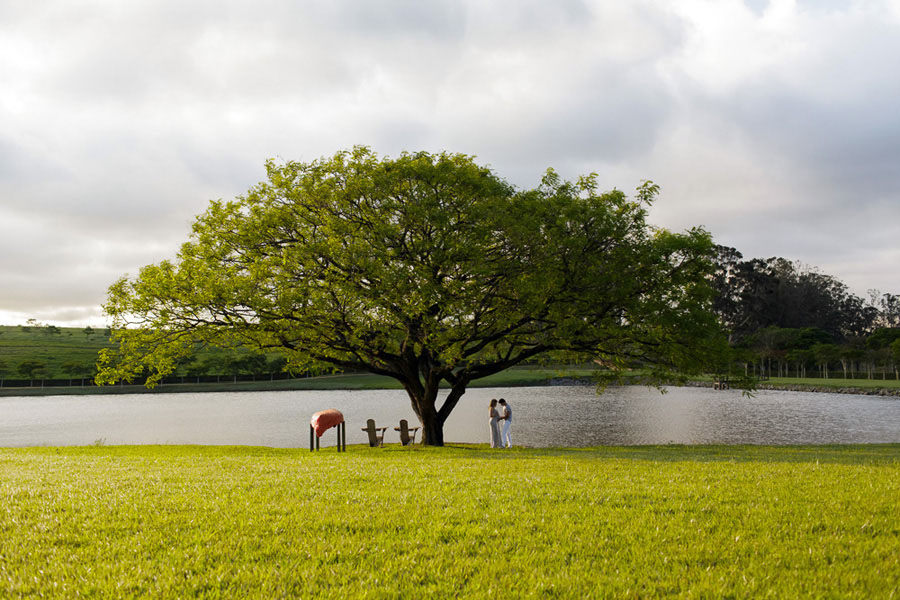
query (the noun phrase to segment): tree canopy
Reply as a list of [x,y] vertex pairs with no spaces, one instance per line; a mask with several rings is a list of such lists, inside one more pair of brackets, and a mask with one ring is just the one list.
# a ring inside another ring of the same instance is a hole
[[[443,445],[443,424],[471,382],[537,356],[557,352],[595,360],[610,368],[639,364],[659,375],[696,372],[718,327],[711,308],[712,240],[701,227],[679,234],[647,225],[647,209],[658,193],[657,185],[645,181],[631,200],[621,190],[599,192],[595,174],[570,183],[548,169],[538,189],[518,190],[465,154],[405,153],[396,158],[381,158],[365,147],[310,162],[267,162],[267,179],[233,201],[214,201],[194,223],[192,233],[174,260],[144,267],[135,279],[123,278],[110,287],[105,310],[113,319],[118,349],[103,354],[98,382],[109,383],[148,372],[150,384],[171,371],[199,343],[281,350],[291,368],[325,367],[360,370],[390,376],[402,383],[423,426],[425,444]],[[441,403],[437,398],[440,385],[450,389]]]
[[740,341],[767,327],[792,328],[819,328],[837,342],[869,332],[881,313],[890,323],[893,319],[891,309],[900,303],[891,304],[896,298],[886,293],[882,300],[883,311],[879,311],[873,302],[868,304],[861,298],[851,293],[846,285],[834,277],[780,257],[744,260],[740,252],[733,248],[717,246],[714,282],[717,291],[714,305],[722,323],[730,332],[735,341]]

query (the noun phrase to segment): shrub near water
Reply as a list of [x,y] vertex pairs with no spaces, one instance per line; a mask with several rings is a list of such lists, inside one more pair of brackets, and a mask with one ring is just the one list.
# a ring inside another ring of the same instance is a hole
[[796,448],[734,447],[666,447],[490,451],[478,446],[432,449],[351,447],[347,454],[239,447],[163,447],[0,449],[0,595],[202,596],[393,597],[640,597],[670,595],[689,597],[788,597],[792,596],[889,597],[900,584],[900,446]]

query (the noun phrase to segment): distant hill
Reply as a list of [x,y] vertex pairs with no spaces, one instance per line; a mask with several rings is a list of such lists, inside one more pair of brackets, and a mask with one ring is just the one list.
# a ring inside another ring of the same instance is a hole
[[20,372],[19,366],[31,360],[44,367],[34,369],[34,375],[49,379],[87,376],[91,376],[100,349],[111,347],[110,332],[105,329],[81,328],[61,328],[53,326],[0,326],[0,377],[8,379],[31,379]]
[[[70,328],[42,325],[27,325],[23,326],[0,326],[0,380],[60,380],[90,378],[94,375],[99,350],[115,346],[110,340],[111,333],[108,329],[80,328]],[[202,376],[281,372],[284,362],[276,355],[260,355],[244,350],[229,351],[217,349],[204,349],[198,351],[193,361],[186,363],[178,370],[177,375]]]

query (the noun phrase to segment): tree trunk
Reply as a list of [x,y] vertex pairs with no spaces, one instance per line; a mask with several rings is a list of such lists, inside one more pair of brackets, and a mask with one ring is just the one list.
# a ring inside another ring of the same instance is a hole
[[436,412],[432,418],[427,418],[422,420],[423,435],[422,440],[423,445],[434,446],[444,446],[443,431],[443,424],[439,422]]
[[[444,446],[443,433],[443,422],[440,418],[435,405],[437,389],[432,396],[426,389],[425,397],[420,400],[419,407],[417,411],[423,431],[422,443],[425,445],[436,446]],[[413,400],[415,411],[415,400]]]
[[407,392],[413,409],[419,419],[423,432],[422,441],[423,445],[434,446],[444,446],[443,425],[465,391],[468,382],[460,382],[453,387],[440,408],[437,407],[437,398],[439,387],[438,382],[426,382],[423,386],[419,381],[411,384],[403,383]]

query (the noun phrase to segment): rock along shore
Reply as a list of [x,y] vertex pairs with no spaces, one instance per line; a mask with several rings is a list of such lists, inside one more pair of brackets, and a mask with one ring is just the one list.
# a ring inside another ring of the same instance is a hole
[[[847,394],[893,397],[900,397],[900,388],[858,387],[851,387],[820,385],[798,384],[776,384],[761,382],[756,385],[756,390],[768,390]],[[687,384],[696,387],[713,387],[713,382],[695,381]]]
[[[821,385],[797,384],[776,384],[761,382],[757,385],[756,390],[768,390],[825,393],[833,393],[891,397],[900,397],[900,388],[860,387],[848,387]],[[539,385],[563,386],[576,385],[596,385],[596,381],[588,377],[555,377]],[[693,387],[713,388],[715,384],[711,381],[692,381],[684,384]],[[643,385],[638,381],[634,381],[629,385]]]

